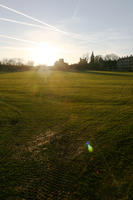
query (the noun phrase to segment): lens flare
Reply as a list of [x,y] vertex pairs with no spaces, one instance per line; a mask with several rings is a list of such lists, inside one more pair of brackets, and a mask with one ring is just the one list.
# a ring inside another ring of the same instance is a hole
[[90,145],[88,145],[88,150],[89,152],[93,152],[93,147]]
[[93,152],[93,147],[91,146],[89,141],[87,141],[86,144],[88,146],[88,150],[90,153]]

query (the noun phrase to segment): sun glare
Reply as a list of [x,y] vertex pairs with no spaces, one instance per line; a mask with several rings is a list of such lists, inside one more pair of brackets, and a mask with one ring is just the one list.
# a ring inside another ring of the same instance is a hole
[[58,56],[58,49],[54,46],[51,45],[47,43],[40,43],[40,45],[39,45],[33,49],[32,48],[31,58],[35,63],[36,65],[40,64],[53,65],[56,60],[57,60]]

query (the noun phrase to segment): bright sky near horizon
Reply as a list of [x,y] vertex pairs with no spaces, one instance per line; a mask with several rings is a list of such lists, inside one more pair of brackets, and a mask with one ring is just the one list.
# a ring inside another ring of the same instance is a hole
[[133,0],[25,0],[21,1],[15,0],[0,0],[0,60],[4,58],[22,58],[26,60],[34,60],[36,64],[43,63],[50,65],[54,63],[56,59],[64,58],[66,62],[72,63],[77,62],[82,55],[86,53],[90,53],[93,51],[98,55],[105,55],[110,53],[114,53],[120,56],[133,54],[133,26],[132,22],[133,16]]

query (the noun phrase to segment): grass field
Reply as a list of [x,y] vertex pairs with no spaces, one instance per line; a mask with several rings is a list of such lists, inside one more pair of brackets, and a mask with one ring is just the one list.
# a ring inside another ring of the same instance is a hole
[[[133,199],[132,188],[133,190],[132,179],[132,156],[133,110],[133,73],[103,72],[74,73],[70,72],[54,72],[34,72],[14,73],[0,74],[0,192],[0,200],[57,200],[129,200]],[[89,153],[85,144],[89,140],[94,149],[93,153]]]

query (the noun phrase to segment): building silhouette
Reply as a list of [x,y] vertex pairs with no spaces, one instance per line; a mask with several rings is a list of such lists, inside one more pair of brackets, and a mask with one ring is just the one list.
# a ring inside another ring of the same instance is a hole
[[128,71],[126,70],[131,71],[133,71],[133,56],[132,55],[130,56],[120,58],[117,62],[117,66],[118,70],[122,70],[121,71],[125,70]]
[[67,64],[69,63],[65,63],[64,60],[65,59],[59,59],[59,60],[55,62],[54,66],[56,69],[65,70],[67,69],[69,65]]

